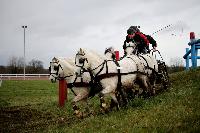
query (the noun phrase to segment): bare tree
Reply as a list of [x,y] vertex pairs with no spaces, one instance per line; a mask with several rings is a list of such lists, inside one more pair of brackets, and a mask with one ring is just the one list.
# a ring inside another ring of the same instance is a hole
[[171,58],[170,61],[170,72],[184,71],[182,70],[184,70],[184,66],[183,59],[180,57],[174,57],[176,58]]
[[17,61],[18,73],[23,73],[24,63],[24,58],[23,57],[19,57]]
[[10,58],[8,62],[8,73],[16,74],[23,73],[24,62],[24,58],[22,57],[17,57],[14,56],[10,57]]
[[6,73],[8,73],[8,71],[6,66],[0,66],[0,72],[1,74]]
[[170,61],[170,66],[175,67],[183,67],[184,66],[183,59],[180,57],[173,57],[175,58],[171,58]]
[[17,66],[17,57],[13,56],[9,58],[8,65],[9,73],[15,74],[19,71],[16,70],[18,69]]
[[43,68],[43,62],[39,60],[35,59],[32,59],[28,64],[28,69],[29,71],[27,72],[32,73],[38,73],[42,72]]
[[[8,66],[6,67],[1,66],[0,68],[0,72],[5,73],[18,74],[23,73],[24,63],[24,58],[22,57],[17,57],[13,56],[9,58],[8,62]],[[43,62],[39,60],[35,59],[32,59],[28,64],[26,67],[26,73],[31,73],[35,74],[42,73],[48,73],[43,67]]]

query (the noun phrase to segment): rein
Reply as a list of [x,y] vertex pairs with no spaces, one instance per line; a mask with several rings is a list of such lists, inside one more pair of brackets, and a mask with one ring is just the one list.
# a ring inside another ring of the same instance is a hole
[[[72,74],[70,75],[66,75],[68,76],[61,77],[60,74],[58,74],[59,70],[59,68],[61,68],[64,74],[64,71],[61,65],[59,64],[58,63],[59,62],[49,62],[52,63],[56,63],[59,65],[56,67],[59,67],[55,70],[58,70],[54,73],[51,72],[51,68],[49,66],[50,75],[52,75],[55,79],[59,80],[66,79],[68,77],[74,76]],[[52,74],[59,75],[56,77],[53,75]]]
[[[162,61],[164,61],[159,50],[155,50],[157,51],[153,51],[152,54],[153,56],[153,52],[158,52],[159,55]],[[152,48],[151,50],[153,50]]]

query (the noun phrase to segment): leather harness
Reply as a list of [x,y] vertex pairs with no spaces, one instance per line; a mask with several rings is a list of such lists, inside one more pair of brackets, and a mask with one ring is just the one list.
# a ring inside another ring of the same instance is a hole
[[[103,79],[110,78],[116,76],[118,77],[117,90],[118,92],[122,94],[121,85],[122,87],[121,77],[124,75],[134,74],[138,74],[147,75],[147,73],[141,72],[138,69],[138,65],[134,59],[130,57],[126,57],[129,58],[136,63],[137,69],[136,71],[126,73],[122,73],[119,68],[118,70],[117,68],[117,73],[109,73],[108,70],[108,61],[112,61],[117,65],[115,66],[120,67],[119,63],[115,60],[104,60],[104,62],[95,68],[91,70],[86,70],[83,68],[84,64],[83,66],[79,66],[77,67],[82,67],[83,70],[83,72],[82,74],[87,71],[89,72],[91,77],[91,81],[89,83],[87,82],[83,82],[83,77],[81,77],[81,82],[76,82],[78,75],[76,77],[73,83],[69,83],[68,86],[72,92],[73,92],[76,97],[78,95],[74,92],[73,87],[88,87],[90,86],[92,88],[95,86],[100,84],[100,81]],[[139,56],[142,57],[144,59],[147,64],[146,69],[150,69],[156,71],[152,68],[150,68],[148,64],[146,59],[142,56]],[[99,71],[98,71],[96,75],[93,75],[92,72],[93,71],[99,68],[100,67],[101,67]],[[100,74],[104,68],[105,66],[106,68],[106,73]],[[93,96],[96,94],[89,94]],[[142,60],[139,57],[138,57],[140,60]],[[102,86],[100,85],[101,86],[101,90],[102,90]],[[94,90],[92,89],[89,91]],[[86,61],[88,60],[86,59],[85,59]],[[123,95],[122,96],[123,98]]]

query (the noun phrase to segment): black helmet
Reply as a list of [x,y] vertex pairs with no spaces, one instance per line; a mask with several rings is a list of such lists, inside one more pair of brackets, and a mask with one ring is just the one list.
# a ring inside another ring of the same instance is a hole
[[129,26],[131,27],[127,30],[127,34],[130,34],[128,35],[135,33],[135,32],[139,32],[141,31],[137,28],[140,28],[140,26]]

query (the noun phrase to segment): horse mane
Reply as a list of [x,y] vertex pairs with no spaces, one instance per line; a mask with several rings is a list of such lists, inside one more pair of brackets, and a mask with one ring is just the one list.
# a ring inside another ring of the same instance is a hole
[[64,58],[64,60],[65,60],[70,64],[73,66],[75,66],[75,60],[72,58]]
[[105,60],[106,57],[104,56],[106,55],[100,54],[97,52],[92,50],[88,50],[84,49],[84,51],[86,54],[86,56],[88,56],[95,59],[95,58],[99,60],[100,59],[101,60]]
[[54,57],[52,60],[52,61],[57,62],[64,68],[66,69],[63,71],[67,72],[72,73],[76,71],[76,67],[74,62],[72,58],[57,57]]
[[105,60],[106,60],[106,56],[103,54],[101,55],[99,54],[95,51],[90,50],[86,49],[88,50],[84,49],[82,49],[77,53],[81,53],[81,52],[86,55],[83,55],[89,60],[90,60],[91,63],[97,62],[95,63],[100,64]]

